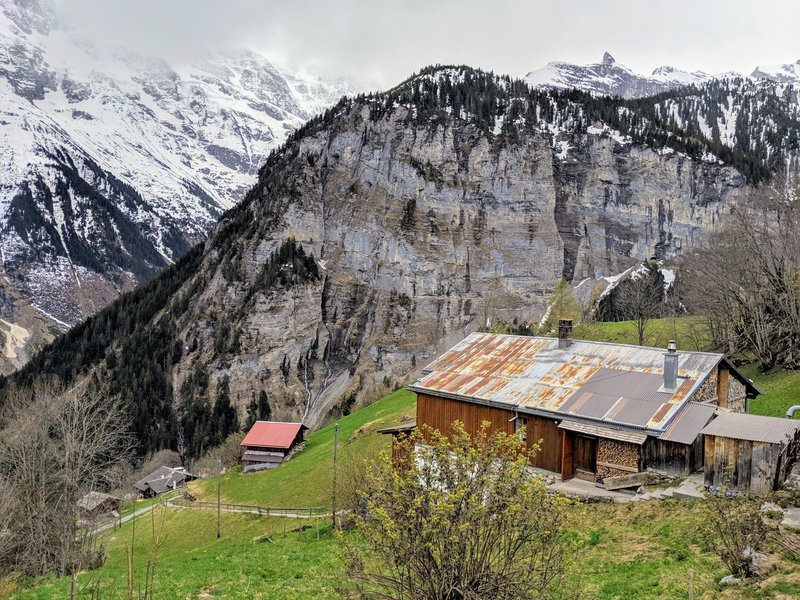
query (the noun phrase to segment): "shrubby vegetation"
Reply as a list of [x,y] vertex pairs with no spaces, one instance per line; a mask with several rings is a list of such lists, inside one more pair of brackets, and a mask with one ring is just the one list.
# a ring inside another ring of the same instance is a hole
[[569,530],[571,500],[561,495],[549,493],[543,481],[529,472],[525,444],[519,436],[490,432],[488,422],[476,436],[467,433],[458,421],[449,439],[430,429],[424,433],[424,446],[411,450],[422,438],[416,433],[399,444],[395,450],[402,458],[392,460],[386,452],[377,464],[370,467],[364,479],[355,524],[361,544],[348,546],[348,569],[359,597],[438,600],[491,598],[520,599],[573,597],[574,591],[568,583],[569,569],[576,557],[579,541]]

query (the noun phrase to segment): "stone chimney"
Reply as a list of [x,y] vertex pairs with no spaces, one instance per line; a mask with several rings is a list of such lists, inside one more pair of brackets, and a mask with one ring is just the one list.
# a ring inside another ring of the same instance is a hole
[[667,347],[667,351],[664,355],[664,376],[663,386],[664,390],[672,392],[676,390],[678,386],[678,368],[679,354],[677,351],[677,346],[675,340],[670,340]]
[[558,349],[565,349],[569,348],[572,342],[572,337],[573,323],[572,319],[567,319],[563,318],[558,320]]

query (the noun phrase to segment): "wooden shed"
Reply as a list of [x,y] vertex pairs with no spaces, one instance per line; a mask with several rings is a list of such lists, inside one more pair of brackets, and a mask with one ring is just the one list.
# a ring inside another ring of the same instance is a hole
[[717,487],[723,486],[756,495],[764,495],[781,486],[797,457],[800,444],[800,422],[786,418],[768,417],[737,413],[724,413],[716,418],[703,429],[705,458],[705,485]]
[[247,472],[276,467],[281,464],[292,451],[303,442],[305,432],[308,428],[301,423],[294,423],[263,421],[256,421],[240,444],[244,451],[242,458],[244,467],[243,472]]

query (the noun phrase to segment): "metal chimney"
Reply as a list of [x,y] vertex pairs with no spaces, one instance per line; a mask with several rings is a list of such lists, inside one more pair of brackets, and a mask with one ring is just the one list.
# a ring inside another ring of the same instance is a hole
[[663,386],[666,391],[675,391],[678,386],[678,367],[679,355],[677,351],[677,346],[675,340],[670,340],[667,347],[667,351],[664,355],[664,381]]
[[569,348],[572,342],[572,337],[573,323],[572,319],[559,319],[558,324],[558,349],[565,349]]

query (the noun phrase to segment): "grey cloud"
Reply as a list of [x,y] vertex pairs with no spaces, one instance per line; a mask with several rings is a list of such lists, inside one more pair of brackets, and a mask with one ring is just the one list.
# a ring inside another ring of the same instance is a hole
[[371,86],[389,87],[423,66],[434,63],[463,63],[520,76],[552,60],[586,63],[597,62],[607,49],[623,64],[645,73],[665,63],[689,70],[750,72],[756,65],[789,62],[800,58],[795,29],[800,19],[800,3],[771,0],[756,3],[751,0],[673,0],[668,3],[633,0],[589,0],[550,2],[451,0],[444,1],[318,0],[298,1],[212,0],[59,0],[60,9],[74,24],[96,38],[176,60],[186,60],[209,48],[247,47],[264,52],[279,64],[312,70],[322,75],[347,77]]

